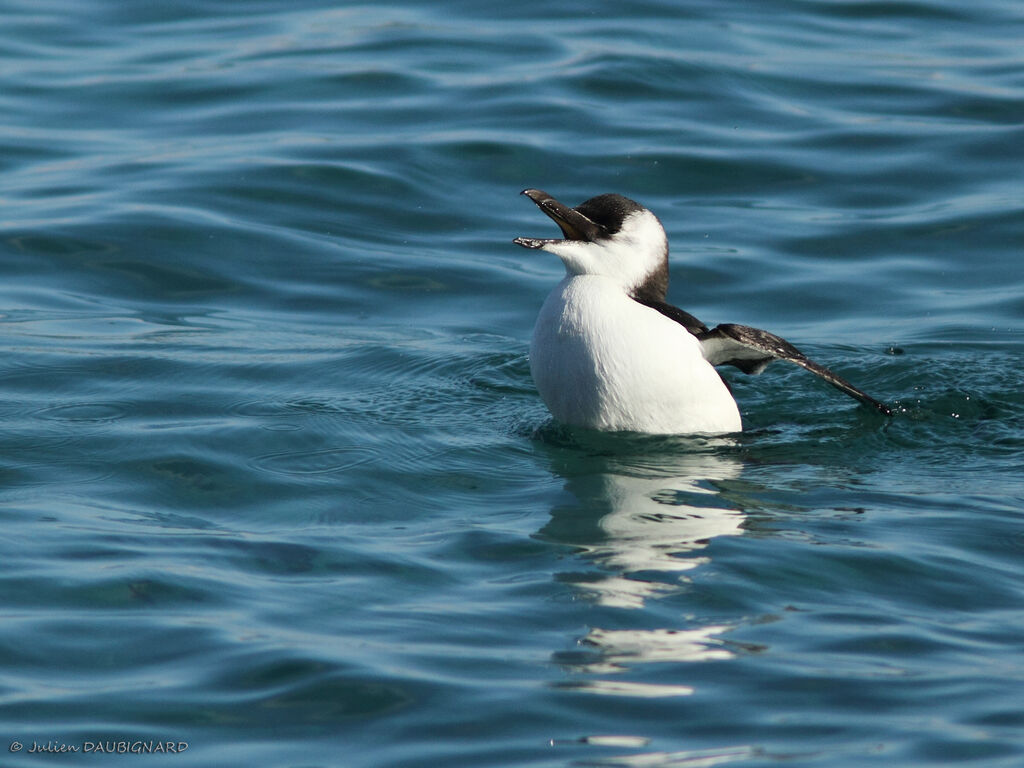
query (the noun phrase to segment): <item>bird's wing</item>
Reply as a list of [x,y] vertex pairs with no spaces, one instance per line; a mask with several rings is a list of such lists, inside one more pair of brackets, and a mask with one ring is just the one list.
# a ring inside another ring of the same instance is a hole
[[810,360],[793,345],[780,337],[766,331],[742,325],[732,324],[721,324],[710,330],[695,333],[691,330],[701,343],[705,359],[713,365],[732,365],[749,374],[759,374],[772,360],[780,359],[789,361],[815,374],[850,396],[888,416],[893,416],[892,410],[857,388],[827,368]]
[[663,315],[685,327],[693,336],[708,332],[708,326],[692,315],[669,303],[652,298],[633,296],[634,300],[657,311]]

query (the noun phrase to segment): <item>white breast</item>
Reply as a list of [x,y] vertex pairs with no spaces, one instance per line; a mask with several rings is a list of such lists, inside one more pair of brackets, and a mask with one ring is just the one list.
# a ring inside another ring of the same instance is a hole
[[629,298],[615,282],[597,275],[569,275],[552,292],[543,305],[534,332],[530,352],[531,371],[539,392],[554,417],[563,423],[609,431],[630,431],[665,434],[738,432],[742,429],[738,407],[717,372],[703,357],[699,341],[677,323]]

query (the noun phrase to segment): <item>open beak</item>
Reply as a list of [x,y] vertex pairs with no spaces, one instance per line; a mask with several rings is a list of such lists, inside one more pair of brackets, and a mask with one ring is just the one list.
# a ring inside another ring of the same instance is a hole
[[528,197],[547,215],[558,225],[564,235],[564,239],[550,238],[546,239],[519,237],[515,238],[513,242],[526,248],[539,249],[549,244],[563,242],[567,240],[591,242],[602,237],[607,237],[607,231],[603,226],[594,222],[580,212],[561,203],[543,191],[536,189],[526,189],[521,193]]

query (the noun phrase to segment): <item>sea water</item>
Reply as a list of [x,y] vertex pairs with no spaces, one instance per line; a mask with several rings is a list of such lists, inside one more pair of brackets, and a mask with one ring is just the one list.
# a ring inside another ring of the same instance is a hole
[[[7,765],[463,766],[1021,766],[1024,758],[1024,402],[1021,389],[1024,301],[1024,5],[1007,0],[636,2],[403,3],[3,0],[0,19],[0,762]],[[725,371],[745,419],[742,435],[699,438],[588,434],[552,423],[529,378],[528,342],[536,312],[563,270],[554,256],[513,246],[514,236],[555,236],[555,226],[518,191],[539,186],[572,206],[599,192],[620,192],[650,207],[666,225],[672,248],[671,300],[707,323],[740,322],[777,333],[897,411],[889,421],[785,362],[756,377]]]

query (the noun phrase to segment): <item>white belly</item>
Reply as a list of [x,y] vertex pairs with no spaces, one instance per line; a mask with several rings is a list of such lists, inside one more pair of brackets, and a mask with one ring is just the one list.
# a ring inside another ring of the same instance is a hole
[[554,417],[563,423],[607,431],[630,431],[662,434],[739,432],[743,427],[735,401],[715,369],[703,358],[699,341],[679,324],[627,297],[617,285],[597,275],[567,276],[548,297],[538,317],[530,349],[531,372],[541,396]]

